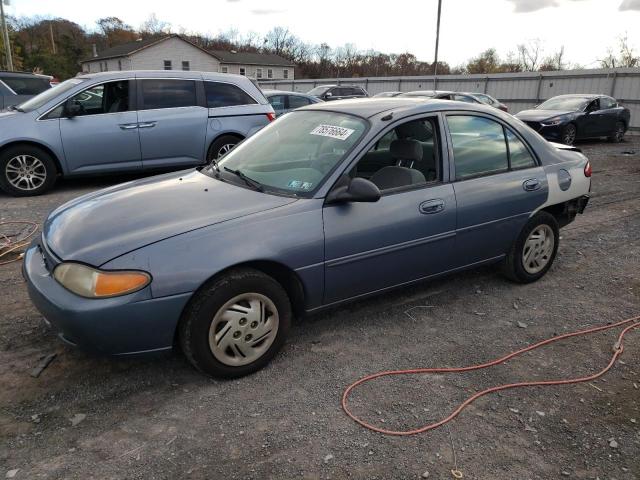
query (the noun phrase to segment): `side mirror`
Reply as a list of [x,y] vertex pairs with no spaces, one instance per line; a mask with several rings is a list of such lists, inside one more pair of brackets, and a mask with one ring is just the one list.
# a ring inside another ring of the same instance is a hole
[[379,188],[371,181],[360,177],[352,178],[347,185],[342,185],[335,188],[328,194],[326,199],[328,203],[357,202],[375,202],[379,200],[381,196]]
[[333,96],[334,95],[330,92],[326,92],[328,93],[325,93],[324,97],[327,98],[329,98]]
[[73,99],[68,99],[65,103],[64,110],[65,116],[69,118],[73,118],[81,113],[83,109],[81,104],[77,101]]

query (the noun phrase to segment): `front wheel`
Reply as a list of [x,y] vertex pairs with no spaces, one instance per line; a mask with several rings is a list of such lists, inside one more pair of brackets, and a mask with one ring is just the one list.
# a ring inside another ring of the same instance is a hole
[[33,196],[42,194],[54,185],[57,173],[54,161],[48,153],[38,147],[27,145],[18,145],[6,149],[0,155],[0,188],[10,195],[17,196]]
[[276,354],[284,343],[291,323],[292,311],[289,297],[283,288],[277,281],[261,272],[251,269],[240,269],[231,272],[214,281],[197,293],[186,310],[180,327],[179,336],[181,347],[186,356],[193,365],[201,371],[214,377],[233,378],[240,377],[254,372],[265,366]]
[[577,132],[576,126],[574,124],[570,123],[563,128],[562,133],[562,143],[568,145],[572,145],[575,143]]
[[503,272],[510,279],[519,283],[530,283],[542,278],[551,267],[556,256],[559,243],[559,228],[558,223],[554,216],[546,212],[540,212],[529,220],[522,230],[503,263]]

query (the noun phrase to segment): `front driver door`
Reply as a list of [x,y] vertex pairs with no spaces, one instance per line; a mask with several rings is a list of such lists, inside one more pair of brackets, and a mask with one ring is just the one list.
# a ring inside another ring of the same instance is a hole
[[[323,210],[325,237],[325,304],[332,303],[426,277],[447,270],[452,262],[456,221],[456,202],[452,184],[443,182],[441,175],[438,180],[382,191],[382,197],[375,203],[347,203],[326,205]],[[442,162],[438,146],[440,139],[436,136],[421,142],[428,157],[435,154],[435,161]],[[423,158],[424,170],[431,168],[432,158]],[[435,117],[426,121],[434,127],[439,123]],[[356,166],[355,173],[361,177],[360,169]],[[391,129],[377,139],[385,138]],[[398,132],[413,130],[407,128]],[[394,163],[391,158],[387,165]],[[365,177],[372,173],[367,171]],[[379,148],[375,153],[381,153]]]
[[52,113],[60,114],[60,130],[67,167],[70,173],[90,173],[94,171],[107,171],[136,170],[141,168],[140,148],[137,124],[138,124],[137,113],[132,107],[133,87],[134,81],[120,80],[94,85],[71,98],[80,108],[80,112],[72,117],[66,116],[63,104]]

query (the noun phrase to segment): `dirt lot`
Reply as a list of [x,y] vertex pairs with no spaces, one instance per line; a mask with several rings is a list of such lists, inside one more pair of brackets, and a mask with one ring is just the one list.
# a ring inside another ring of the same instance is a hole
[[[298,321],[285,349],[267,369],[238,381],[213,381],[195,372],[180,355],[144,360],[117,360],[91,357],[62,346],[43,324],[42,319],[28,299],[17,262],[0,268],[0,476],[15,474],[15,479],[256,478],[451,478],[453,441],[459,468],[467,479],[537,479],[568,478],[620,480],[640,479],[640,331],[630,332],[622,360],[609,375],[591,384],[515,390],[480,399],[447,427],[414,437],[389,437],[367,431],[347,419],[339,407],[342,390],[359,376],[383,369],[456,365],[482,362],[551,335],[640,315],[640,136],[621,144],[581,143],[594,168],[593,199],[584,216],[563,230],[559,256],[550,273],[536,284],[521,286],[510,283],[491,267],[420,285]],[[385,427],[413,427],[438,419],[474,390],[502,382],[581,375],[604,367],[610,355],[615,335],[611,332],[551,346],[481,374],[388,380],[364,387],[354,395],[353,409]],[[78,195],[124,179],[63,181],[52,193],[38,198],[15,199],[0,195],[0,218],[41,221],[52,208]],[[38,379],[29,374],[43,356],[55,352],[57,357]],[[634,149],[634,156],[620,153]]]

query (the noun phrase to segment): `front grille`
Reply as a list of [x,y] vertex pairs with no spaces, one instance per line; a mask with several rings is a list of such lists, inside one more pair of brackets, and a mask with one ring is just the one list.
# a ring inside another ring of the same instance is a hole
[[43,236],[42,235],[38,246],[43,258],[43,262],[48,272],[52,272],[55,267],[61,262],[55,255],[48,247]]
[[541,127],[541,126],[540,122],[530,121],[525,121],[526,124],[530,127],[536,131],[539,131]]

